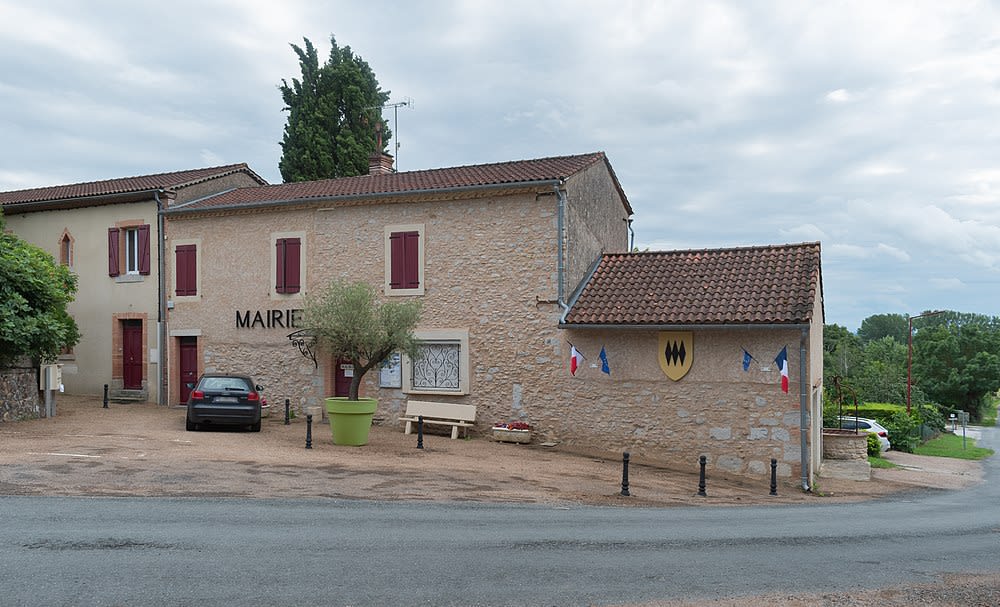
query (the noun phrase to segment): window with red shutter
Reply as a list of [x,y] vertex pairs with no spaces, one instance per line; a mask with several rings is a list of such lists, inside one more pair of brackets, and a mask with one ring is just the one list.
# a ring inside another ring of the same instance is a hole
[[394,232],[390,234],[390,289],[414,289],[420,287],[419,274],[419,232],[415,231],[408,232]]
[[285,294],[298,293],[301,288],[301,273],[300,269],[301,259],[301,240],[297,238],[282,238],[276,240],[276,292]]
[[150,226],[147,224],[138,226],[138,235],[139,273],[143,275],[150,275]]
[[108,229],[108,265],[109,276],[115,277],[120,275],[119,252],[119,229],[115,227]]
[[197,258],[196,245],[191,244],[189,245],[179,245],[175,248],[176,253],[176,296],[192,296],[197,295]]

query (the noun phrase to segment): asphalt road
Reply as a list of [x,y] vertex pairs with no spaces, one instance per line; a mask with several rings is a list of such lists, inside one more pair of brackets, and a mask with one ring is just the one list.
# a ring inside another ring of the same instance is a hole
[[[852,504],[726,508],[622,508],[439,504],[327,500],[292,500],[0,497],[0,605],[611,605],[667,599],[727,597],[779,592],[832,592],[938,580],[942,573],[1000,571],[1000,472],[995,458],[986,462],[986,481],[972,489]],[[999,449],[997,429],[988,429],[978,444]]]

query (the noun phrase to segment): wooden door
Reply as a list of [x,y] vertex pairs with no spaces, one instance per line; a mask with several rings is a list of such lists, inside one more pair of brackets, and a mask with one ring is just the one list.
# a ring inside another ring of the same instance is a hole
[[349,392],[350,384],[353,378],[353,367],[349,361],[342,360],[335,363],[334,376],[334,396],[349,396]]
[[136,320],[124,321],[122,337],[123,353],[123,387],[128,390],[138,390],[142,388],[143,370],[143,355],[142,322]]
[[179,344],[180,356],[180,388],[179,395],[181,404],[185,404],[197,380],[198,374],[197,343],[197,337],[182,337]]

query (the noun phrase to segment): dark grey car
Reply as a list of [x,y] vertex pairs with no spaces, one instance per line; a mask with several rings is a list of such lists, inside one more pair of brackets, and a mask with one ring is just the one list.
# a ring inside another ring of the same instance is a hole
[[251,377],[238,374],[203,374],[190,394],[187,404],[186,429],[190,431],[208,426],[223,425],[247,425],[252,432],[259,432],[261,428],[261,386],[255,384]]

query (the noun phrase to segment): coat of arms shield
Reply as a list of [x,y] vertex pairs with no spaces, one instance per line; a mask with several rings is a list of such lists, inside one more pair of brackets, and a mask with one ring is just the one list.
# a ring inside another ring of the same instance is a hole
[[687,374],[692,365],[693,357],[693,333],[689,331],[680,332],[659,332],[659,352],[658,357],[661,368],[668,378],[674,381],[678,381]]

